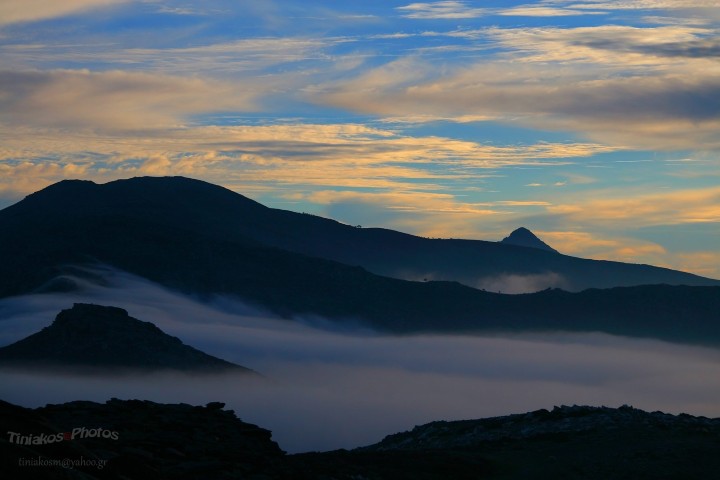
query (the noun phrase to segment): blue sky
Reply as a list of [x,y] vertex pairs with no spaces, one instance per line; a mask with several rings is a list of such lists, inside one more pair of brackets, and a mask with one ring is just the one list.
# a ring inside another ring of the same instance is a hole
[[444,1],[436,2],[242,1],[5,0],[0,6],[0,206],[5,206],[38,189],[65,178],[83,178],[101,182],[141,175],[183,175],[218,183],[271,206],[329,216],[354,225],[387,227],[432,237],[460,237],[499,240],[517,226],[527,226],[560,251],[578,256],[657,264],[720,278],[720,8],[714,0],[654,0],[502,2]]

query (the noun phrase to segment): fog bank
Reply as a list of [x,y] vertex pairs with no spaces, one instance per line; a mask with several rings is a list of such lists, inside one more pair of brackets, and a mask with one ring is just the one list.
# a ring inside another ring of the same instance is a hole
[[192,346],[255,370],[268,377],[265,381],[249,380],[240,376],[195,377],[177,373],[123,378],[63,377],[0,372],[0,398],[29,407],[80,399],[104,401],[112,397],[146,399],[160,402],[201,404],[222,400],[242,419],[272,430],[281,447],[289,452],[351,448],[379,441],[383,436],[435,420],[456,420],[517,413],[563,404],[616,405],[629,404],[642,409],[720,417],[720,350],[596,334],[546,334],[495,336],[420,335],[395,338],[352,327],[332,328],[333,322],[314,319],[291,321],[278,319],[231,298],[217,298],[207,304],[124,273],[106,270],[107,286],[84,282],[82,291],[76,293],[32,295],[0,300],[0,345],[11,343],[50,324],[59,310],[71,307],[74,301],[118,306],[127,309],[131,316],[153,323]]

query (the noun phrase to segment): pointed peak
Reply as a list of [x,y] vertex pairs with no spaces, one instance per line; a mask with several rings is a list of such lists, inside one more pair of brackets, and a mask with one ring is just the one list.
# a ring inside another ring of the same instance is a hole
[[525,227],[520,227],[515,230],[508,236],[503,239],[500,243],[517,246],[540,249],[557,253],[557,251],[538,238],[535,234]]

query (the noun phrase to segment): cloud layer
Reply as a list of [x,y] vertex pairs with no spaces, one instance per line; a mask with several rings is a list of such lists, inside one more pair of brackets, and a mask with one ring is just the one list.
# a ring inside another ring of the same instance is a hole
[[31,406],[81,399],[104,401],[112,397],[201,404],[211,401],[224,401],[244,420],[272,429],[275,441],[291,452],[354,447],[378,441],[385,435],[438,419],[454,420],[516,413],[563,404],[620,405],[629,404],[642,409],[712,416],[720,415],[715,399],[720,392],[720,353],[715,350],[595,334],[585,335],[559,334],[482,337],[438,336],[385,337],[351,327],[342,329],[322,319],[278,320],[254,310],[233,299],[219,298],[210,306],[125,274],[107,271],[110,288],[87,285],[84,293],[69,295],[39,295],[0,300],[0,334],[4,345],[48,325],[57,312],[78,300],[120,306],[139,319],[155,322],[163,330],[202,350],[258,370],[269,378],[263,382],[166,375],[121,379],[37,376],[0,372],[0,399]]

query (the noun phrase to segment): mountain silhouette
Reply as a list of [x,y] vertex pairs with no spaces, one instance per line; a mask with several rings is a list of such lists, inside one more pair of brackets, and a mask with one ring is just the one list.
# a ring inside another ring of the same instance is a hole
[[537,236],[525,227],[520,227],[512,232],[509,236],[504,238],[500,243],[524,247],[540,249],[557,253],[557,251],[538,238]]
[[0,348],[0,366],[31,367],[46,369],[68,369],[102,373],[123,370],[178,370],[210,373],[232,371],[253,374],[251,370],[212,356],[184,344],[177,338],[166,334],[153,324],[130,317],[125,310],[115,307],[76,303],[71,309],[61,311],[51,325],[32,335],[10,345]]
[[[101,185],[88,181],[70,180],[59,182],[29,196],[21,202],[0,211],[0,240],[26,242],[30,236],[32,245],[47,252],[47,236],[61,231],[83,242],[82,232],[94,228],[104,231],[138,229],[138,240],[154,242],[172,231],[176,240],[182,237],[188,242],[209,240],[227,245],[238,244],[245,248],[274,248],[360,267],[376,274],[408,280],[433,280],[456,281],[475,288],[511,291],[511,286],[502,287],[506,278],[533,278],[528,289],[513,292],[537,291],[548,287],[579,291],[589,288],[605,288],[657,284],[684,285],[720,285],[720,281],[658,267],[577,258],[556,253],[539,240],[533,242],[530,232],[517,231],[502,242],[452,239],[429,239],[381,228],[358,228],[317,216],[269,208],[232,191],[204,182],[181,177],[143,177],[116,181]],[[75,247],[64,253],[57,245],[48,254],[61,255],[82,253]],[[5,293],[0,284],[0,295]]]
[[[271,209],[224,188],[182,177],[160,178],[143,177],[99,185],[85,181],[65,181],[55,184],[0,212],[0,297],[36,292],[73,289],[72,281],[61,280],[69,265],[107,264],[179,291],[199,296],[232,295],[286,317],[313,313],[336,321],[353,320],[389,332],[521,330],[559,330],[594,331],[706,343],[720,342],[716,311],[720,311],[720,289],[718,281],[655,267],[579,259],[548,251],[494,242],[459,240],[432,240],[383,229],[356,228],[316,216]],[[467,272],[478,266],[476,275],[501,272],[521,274],[556,272],[589,284],[671,283],[688,285],[645,285],[570,293],[553,289],[525,295],[504,295],[478,290],[454,281],[413,282],[383,275],[382,269],[404,265],[409,271],[429,268],[429,262],[446,263],[445,272]]]

